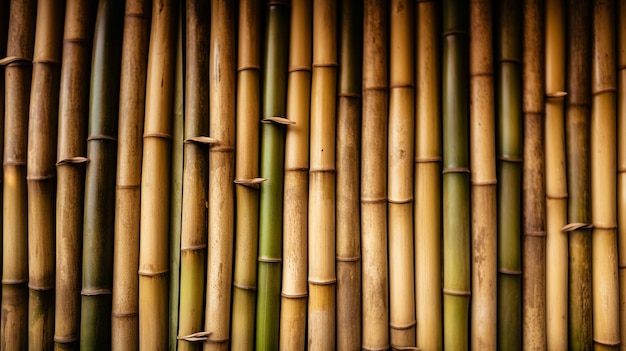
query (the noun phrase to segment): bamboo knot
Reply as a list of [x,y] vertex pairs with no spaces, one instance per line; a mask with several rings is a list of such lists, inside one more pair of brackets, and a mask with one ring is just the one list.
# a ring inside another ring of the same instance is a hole
[[415,326],[416,326],[417,323],[416,320],[413,320],[413,321],[407,324],[402,325],[394,324],[390,323],[389,325],[391,329],[398,330],[406,330],[410,329]]
[[78,337],[66,337],[54,336],[53,339],[54,342],[58,344],[71,344],[79,341],[81,339]]
[[24,279],[2,279],[1,282],[2,285],[18,285],[27,284],[29,280],[28,278]]
[[289,67],[288,72],[288,73],[299,72],[311,72],[312,70],[310,66],[292,66],[294,67]]
[[601,340],[597,338],[594,338],[594,343],[599,345],[611,347],[619,346],[621,343],[621,341],[619,340],[611,341]]
[[606,93],[614,93],[618,90],[617,89],[616,87],[607,87],[609,88],[599,89],[595,91],[592,91],[592,96],[596,97],[594,96],[600,95]]
[[343,92],[341,92],[337,94],[338,97],[342,97],[349,98],[359,99],[361,98],[361,94],[359,93]]
[[516,163],[523,163],[523,159],[518,157],[514,157],[508,156],[502,155],[504,156],[499,156],[498,159],[499,160],[503,162]]
[[492,186],[497,185],[497,179],[485,180],[479,180],[481,181],[471,179],[471,185],[475,187]]
[[568,193],[560,194],[554,194],[554,195],[546,193],[546,199],[550,199],[559,200],[567,199],[568,197]]
[[48,59],[38,59],[31,62],[34,64],[53,65],[59,65],[62,63],[58,60]]
[[131,18],[137,18],[142,19],[147,18],[146,14],[142,12],[126,12],[125,15],[125,19],[126,17]]
[[257,259],[258,262],[271,263],[282,263],[282,258],[276,258],[260,257],[260,255]]
[[339,262],[344,262],[348,263],[353,262],[358,262],[361,260],[361,256],[359,255],[357,256],[345,256],[347,257],[341,256],[336,256],[336,261]]
[[447,289],[443,288],[442,291],[444,295],[461,296],[461,297],[466,296],[471,296],[471,291],[463,291],[457,290]]
[[183,336],[177,336],[177,340],[181,340],[189,342],[193,342],[206,341],[211,334],[211,332],[208,332],[204,331],[202,332],[198,332]]
[[139,270],[138,273],[139,276],[152,277],[154,277],[165,276],[169,274],[169,270],[157,271],[153,272],[141,270]]
[[235,184],[242,185],[242,186],[254,189],[259,189],[261,183],[266,181],[268,179],[264,178],[258,177],[257,178],[245,179],[236,179],[233,181]]
[[80,164],[88,162],[88,160],[86,157],[78,156],[76,157],[65,158],[58,161],[58,162],[54,165],[59,166],[67,164]]
[[413,203],[413,197],[410,197],[402,199],[393,199],[390,197],[388,197],[388,202],[391,204],[406,204]]
[[311,278],[309,278],[308,281],[309,284],[314,285],[322,286],[333,285],[337,283],[337,279],[323,280],[318,280]]
[[64,38],[62,42],[64,44],[62,45],[69,44],[73,44],[86,45],[90,44],[90,40],[83,38]]
[[306,292],[299,294],[290,294],[285,292],[281,292],[281,296],[292,299],[301,299],[306,298],[308,297],[308,293]]
[[336,68],[338,67],[338,63],[336,62],[322,62],[318,63],[313,63],[312,66],[314,68]]
[[615,230],[617,229],[617,225],[615,224],[606,225],[602,224],[595,224],[591,226],[593,229],[610,230]]
[[497,60],[498,63],[512,63],[521,64],[523,60],[515,58],[510,58],[504,57]]
[[619,167],[617,170],[617,174],[622,174],[626,173],[626,167]]
[[144,133],[143,136],[144,139],[149,138],[156,138],[160,139],[171,140],[172,138],[171,134],[159,132],[152,132],[150,133]]
[[238,67],[237,71],[239,72],[248,71],[260,71],[261,67],[257,65],[245,65]]
[[412,88],[411,89],[415,88],[415,84],[409,83],[399,83],[395,84],[390,84],[389,88],[392,89]]
[[547,99],[564,98],[567,94],[567,92],[561,91],[555,91],[557,92],[547,93],[545,95]]
[[472,73],[469,75],[470,79],[473,78],[487,77],[491,77],[494,75],[493,71],[484,71],[480,72],[476,72]]
[[112,136],[100,134],[95,134],[97,135],[92,135],[87,138],[87,141],[113,141],[117,142],[117,138]]
[[443,169],[442,174],[451,173],[470,173],[470,169],[466,167],[454,167],[450,168],[447,168]]
[[81,295],[86,296],[92,296],[111,295],[113,291],[109,288],[100,288],[96,289],[88,288],[83,288],[81,291]]
[[364,86],[362,89],[362,93],[373,91],[373,92],[378,91],[386,91],[388,90],[388,86],[384,85],[386,86]]
[[22,57],[14,56],[9,56],[0,60],[0,66],[7,66],[13,64],[13,63],[18,64],[32,64],[32,59]]
[[561,232],[572,232],[581,229],[589,229],[593,228],[593,224],[583,223],[570,223],[561,228]]
[[276,116],[272,116],[274,117],[269,117],[261,120],[261,123],[275,123],[281,125],[287,125],[296,124],[296,122],[282,117]]
[[499,268],[498,271],[498,273],[505,275],[517,276],[521,276],[523,271],[515,269]]
[[362,351],[387,351],[389,350],[389,346],[388,345],[381,348],[369,348],[365,346],[362,345]]
[[547,235],[546,231],[528,231],[524,232],[525,237],[526,236],[535,237],[546,237]]
[[49,173],[51,174],[39,175],[31,175],[26,177],[26,180],[29,181],[35,181],[33,182],[39,181],[43,181],[56,178],[56,173]]
[[461,35],[469,37],[469,33],[467,31],[459,30],[450,30],[442,33],[442,38],[445,38],[446,36],[457,35]]
[[257,291],[256,286],[243,284],[233,282],[233,286],[239,289],[247,291]]
[[392,344],[391,346],[392,350],[397,350],[401,351],[408,350],[415,350],[420,351],[422,350],[418,347],[410,346],[397,346]]
[[442,159],[440,158],[442,157],[418,157],[416,158],[415,159],[415,163],[440,163]]
[[232,152],[236,149],[232,146],[224,146],[213,144],[212,146],[211,144],[210,152],[223,152],[225,153]]
[[133,190],[137,190],[141,188],[141,184],[116,184],[116,189],[124,190],[127,189]]
[[361,197],[361,203],[364,204],[369,204],[386,203],[388,198],[384,197],[371,198],[365,197]]
[[194,136],[196,137],[191,137],[184,140],[183,143],[190,144],[206,145],[215,144],[219,142],[217,139],[207,136]]
[[8,160],[3,163],[4,166],[25,166],[26,164],[26,162],[25,161],[9,160]]

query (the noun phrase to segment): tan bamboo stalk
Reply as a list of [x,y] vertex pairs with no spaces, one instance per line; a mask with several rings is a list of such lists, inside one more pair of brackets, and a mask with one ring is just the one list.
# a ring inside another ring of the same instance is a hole
[[596,350],[617,349],[621,343],[619,324],[619,297],[616,198],[616,111],[615,30],[615,2],[611,0],[595,0],[594,4],[593,19],[593,47],[592,82],[591,147],[591,205],[593,229],[592,235],[593,323],[593,337]]
[[169,236],[170,162],[170,151],[172,127],[173,100],[176,47],[176,38],[178,5],[175,1],[153,2],[146,87],[146,101],[144,125],[141,190],[139,277],[139,348],[147,350],[165,350],[168,346],[168,320]]
[[26,168],[28,114],[31,83],[33,48],[34,42],[36,5],[34,1],[12,1],[10,8],[10,16],[6,58],[0,61],[0,64],[5,65],[5,102],[3,166],[4,171],[3,196],[3,254],[2,291],[0,335],[0,350],[22,350],[27,348],[28,338],[28,291],[27,212],[27,191]]
[[137,273],[139,257],[139,233],[142,141],[147,63],[150,20],[150,3],[144,0],[126,1],[122,50],[122,61],[120,81],[120,95],[118,143],[118,164],[116,176],[116,208],[114,232],[114,258],[112,302],[112,350],[136,350],[138,346],[138,280]]
[[287,126],[285,144],[283,216],[283,266],[281,296],[280,349],[291,350],[303,350],[306,345],[307,299],[307,251],[309,168],[309,116],[311,89],[312,32],[312,2],[308,0],[301,1],[295,0],[291,3],[290,39],[289,49],[287,105],[286,117],[295,123]]
[[[622,2],[618,2],[618,25],[616,26],[618,33],[618,91],[617,146],[617,200],[618,244],[618,259],[620,290],[620,336],[621,340],[626,340],[626,7]],[[620,343],[620,350],[626,350],[626,342]]]
[[211,332],[203,348],[205,350],[228,350],[229,346],[233,249],[234,243],[234,188],[233,181],[235,177],[235,95],[236,69],[235,6],[231,0],[212,0],[211,5],[211,26],[209,68],[209,93],[210,109],[209,132],[218,141],[209,148],[208,223],[208,263],[205,316],[205,330]]
[[473,349],[481,350],[496,349],[497,331],[496,324],[497,298],[497,253],[496,170],[494,92],[494,83],[492,17],[492,2],[488,0],[472,0],[470,4],[470,142],[471,183],[472,251],[471,344]]
[[54,333],[55,237],[56,180],[55,161],[56,157],[57,125],[63,29],[62,23],[65,10],[63,1],[43,1],[38,2],[29,118],[28,127],[27,185],[28,191],[28,220],[29,314],[29,350],[52,350]]
[[388,271],[387,238],[387,175],[386,171],[387,161],[387,124],[388,102],[387,47],[387,3],[379,0],[365,0],[364,5],[363,57],[363,84],[361,159],[361,236],[362,258],[362,349],[367,350],[387,349],[389,345]]
[[340,24],[339,41],[339,65],[336,140],[336,259],[337,282],[336,303],[337,308],[336,337],[337,350],[355,350],[360,348],[362,336],[361,329],[361,284],[360,205],[359,201],[360,167],[361,90],[362,74],[362,30],[363,0],[344,0],[339,3]]
[[[9,8],[10,0],[5,0],[0,2],[0,57],[6,57],[7,40],[9,21]],[[0,73],[0,145],[4,145],[4,126],[5,104],[5,75]],[[0,239],[0,275],[2,271],[2,240]],[[3,172],[0,175],[0,199],[4,198],[2,195],[3,187],[2,182]],[[3,159],[3,146],[0,146],[0,159]],[[0,224],[0,236],[2,238],[2,225]],[[0,211],[0,223],[2,222],[2,211]]]
[[424,1],[418,0],[416,6],[417,18],[416,41],[416,101],[415,148],[415,219],[415,274],[417,337],[417,347],[426,350],[442,350],[442,344],[441,253],[441,148],[440,85],[438,49],[439,33],[437,25],[437,4],[433,1]]
[[592,250],[590,202],[590,180],[589,127],[591,96],[591,19],[591,1],[570,1],[568,3],[568,30],[567,35],[568,51],[567,68],[566,131],[568,202],[568,225],[563,229],[568,232],[569,244],[569,347],[573,349],[584,349],[591,348],[593,343],[592,318],[592,269],[591,262]]
[[185,11],[186,49],[185,92],[185,129],[183,185],[182,213],[184,217],[180,241],[180,294],[179,305],[178,350],[199,350],[202,346],[188,337],[203,330],[204,295],[204,287],[206,272],[206,263],[207,233],[206,229],[207,209],[208,154],[206,145],[196,139],[208,136],[208,127],[209,101],[208,97],[209,59],[207,48],[209,44],[209,22],[205,20],[209,14],[209,3],[201,1],[187,1]]
[[545,181],[544,124],[544,67],[543,62],[544,54],[544,34],[543,30],[544,0],[528,0],[524,2],[523,80],[523,99],[522,103],[524,123],[523,156],[522,224],[523,236],[522,246],[523,280],[522,284],[523,350],[546,350],[546,264]]
[[388,151],[387,170],[388,204],[389,266],[390,342],[392,349],[402,349],[415,346],[415,320],[413,217],[414,108],[414,92],[413,5],[413,1],[393,0],[390,4],[390,48],[389,58],[390,62],[389,83]]

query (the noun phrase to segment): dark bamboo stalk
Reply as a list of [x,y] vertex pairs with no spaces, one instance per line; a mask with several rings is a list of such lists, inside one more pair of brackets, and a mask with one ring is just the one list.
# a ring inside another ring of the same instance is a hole
[[620,1],[618,5],[617,35],[618,39],[618,87],[617,106],[618,110],[617,127],[617,195],[618,253],[618,263],[620,287],[620,318],[619,323],[620,327],[621,349],[626,350],[626,315],[626,304],[621,302],[626,301],[626,4]]
[[[9,9],[10,1],[8,0],[4,0],[0,2],[0,58],[5,57],[6,55],[10,8]],[[0,76],[0,146],[0,159],[3,159],[4,131],[5,107],[5,76],[4,72]],[[2,271],[2,231],[3,229],[2,222],[3,211],[0,211],[0,275]],[[3,199],[3,186],[2,182],[3,176],[3,172],[0,172],[0,199]]]

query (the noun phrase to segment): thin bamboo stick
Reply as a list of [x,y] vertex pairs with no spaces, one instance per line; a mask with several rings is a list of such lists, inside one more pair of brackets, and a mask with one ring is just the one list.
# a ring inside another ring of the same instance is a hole
[[209,22],[202,20],[208,17],[210,4],[206,2],[186,1],[185,28],[186,32],[185,97],[184,165],[182,211],[185,219],[182,223],[182,229],[180,247],[180,301],[178,337],[178,350],[199,350],[202,345],[189,339],[189,335],[203,331],[203,320],[206,270],[207,228],[207,211],[206,204],[208,192],[208,156],[206,144],[193,141],[200,137],[208,137],[208,127],[209,101],[208,97],[209,59],[207,48],[209,44]]
[[[618,110],[617,127],[617,205],[618,243],[618,261],[620,288],[620,318],[619,322],[620,328],[620,336],[621,340],[626,340],[626,6],[622,2],[618,2],[618,23],[616,27],[618,34],[618,101],[617,106]],[[626,342],[620,343],[620,350],[626,350]]]
[[492,1],[479,0],[470,3],[470,120],[471,193],[472,199],[471,207],[472,225],[472,291],[471,314],[471,344],[473,349],[481,350],[496,349],[497,330],[497,196],[495,134],[493,40],[492,27]]
[[210,118],[209,129],[211,134],[218,142],[209,148],[208,229],[208,241],[209,249],[205,317],[205,330],[212,332],[202,350],[229,350],[230,315],[234,234],[234,188],[233,181],[235,177],[235,105],[236,62],[235,11],[234,2],[227,0],[212,0],[211,5],[211,49],[209,69]]
[[55,220],[56,190],[55,151],[57,139],[57,128],[61,59],[61,48],[63,33],[61,24],[65,10],[64,1],[38,1],[29,119],[28,127],[27,187],[28,191],[28,220],[29,314],[29,350],[53,350],[54,344],[55,231],[56,225]]
[[340,2],[338,11],[340,12],[338,98],[336,136],[336,257],[337,285],[336,297],[337,311],[337,350],[355,350],[360,348],[362,336],[361,329],[361,284],[360,205],[359,201],[360,183],[360,147],[362,59],[362,25],[363,5],[362,0],[345,0]]
[[386,1],[366,0],[364,4],[363,57],[363,76],[362,91],[363,97],[361,137],[361,190],[360,194],[361,208],[362,285],[362,350],[379,350],[389,348],[388,266],[387,243],[387,176],[386,172],[387,160],[387,124],[388,102],[387,47],[387,26],[388,14]]
[[175,81],[176,39],[178,5],[175,1],[153,2],[146,88],[146,101],[144,125],[141,189],[139,278],[139,348],[149,350],[163,350],[168,347],[169,323],[168,313],[169,243],[169,213],[171,160],[170,156],[172,132],[173,97]]
[[5,66],[5,103],[3,167],[4,171],[3,196],[3,257],[1,317],[0,332],[0,350],[22,350],[27,348],[28,338],[28,290],[27,213],[27,192],[26,169],[28,113],[31,83],[33,49],[35,33],[35,23],[36,5],[34,1],[12,1],[10,8],[9,30],[7,45],[7,57],[0,62]]
[[285,159],[283,217],[283,263],[281,298],[280,349],[291,350],[304,350],[306,345],[307,301],[307,240],[308,218],[309,166],[309,115],[311,92],[312,26],[312,1],[291,1],[291,11],[287,103],[287,118],[296,123],[287,126],[285,144]]
[[543,64],[544,54],[544,34],[543,30],[544,0],[528,0],[524,2],[523,80],[523,99],[522,103],[524,123],[523,137],[523,164],[522,223],[523,237],[522,246],[523,277],[522,287],[523,349],[532,350],[546,350],[546,271],[545,175],[544,130],[544,68]]
[[438,49],[439,34],[437,24],[437,4],[433,1],[420,1],[416,5],[417,14],[416,49],[416,101],[415,162],[415,245],[415,263],[417,339],[417,347],[426,350],[442,350],[442,344],[441,250],[441,142],[440,89]]
[[142,0],[127,1],[125,10],[120,87],[118,164],[116,178],[115,226],[112,309],[112,350],[138,350],[138,278],[137,273],[139,257],[139,231],[142,140],[148,46],[150,22],[150,2]]
[[618,349],[621,341],[619,326],[619,295],[617,233],[616,198],[616,107],[615,34],[615,2],[610,0],[595,0],[594,4],[593,19],[592,108],[591,119],[591,146],[591,206],[593,229],[592,235],[593,323],[593,337],[595,349],[604,350]]
[[592,250],[590,202],[590,174],[589,135],[591,72],[591,20],[588,16],[591,12],[591,1],[569,1],[567,42],[568,46],[567,68],[568,72],[567,89],[566,131],[568,202],[568,225],[563,229],[569,233],[569,347],[575,349],[584,349],[591,348],[593,343],[592,320],[592,269],[591,262]]

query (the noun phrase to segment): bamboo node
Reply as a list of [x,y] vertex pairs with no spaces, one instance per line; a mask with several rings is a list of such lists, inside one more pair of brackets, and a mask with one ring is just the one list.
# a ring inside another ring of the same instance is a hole
[[183,336],[177,336],[177,340],[181,340],[191,342],[207,341],[208,337],[212,334],[209,332],[204,331],[202,332],[198,332]]
[[25,166],[26,164],[26,162],[24,161],[12,160],[8,160],[3,163],[4,166]]
[[217,146],[213,145],[210,149],[210,152],[222,152],[226,153],[235,151],[235,148],[232,146]]
[[113,291],[109,288],[101,288],[97,289],[89,288],[83,288],[81,291],[81,295],[86,296],[92,296],[111,295]]
[[34,64],[53,65],[60,65],[61,63],[61,62],[57,60],[47,59],[39,59],[31,61]]
[[408,204],[413,202],[413,197],[411,197],[403,199],[393,199],[389,197],[388,198],[388,202],[391,204]]
[[524,232],[525,237],[526,236],[535,237],[546,237],[547,235],[546,231],[528,231]]
[[73,44],[86,45],[90,44],[90,40],[83,38],[64,38],[62,42],[64,44],[62,45],[69,44]]
[[282,263],[282,258],[274,258],[260,257],[260,256],[257,258],[258,262],[273,263]]
[[28,181],[43,181],[55,178],[56,176],[55,172],[50,174],[42,175],[35,175],[27,176],[26,179]]
[[369,348],[362,345],[362,351],[387,351],[389,350],[389,346],[388,345],[381,348]]
[[359,256],[336,256],[336,261],[341,262],[359,262],[361,259],[361,255],[357,255]]
[[470,79],[473,78],[486,77],[490,77],[494,76],[493,71],[479,71],[481,72],[476,72],[472,73],[469,75]]
[[470,173],[470,169],[465,167],[454,167],[450,168],[447,168],[443,169],[442,174],[451,173]]
[[590,229],[594,226],[592,224],[584,223],[570,223],[561,228],[561,232],[570,232],[575,231],[581,229]]
[[257,177],[259,178],[245,179],[235,179],[233,182],[238,185],[239,185],[253,189],[259,189],[261,183],[266,181],[268,179]]
[[338,63],[336,62],[322,62],[318,63],[313,63],[312,66],[314,68],[334,68],[338,67]]
[[189,144],[189,143],[205,145],[215,144],[219,142],[217,139],[211,137],[205,136],[194,136],[196,137],[191,137],[184,140],[183,143],[185,143]]
[[288,73],[299,72],[311,72],[312,70],[310,66],[293,66],[288,69]]
[[523,163],[523,159],[518,157],[515,157],[503,155],[501,156],[499,156],[498,159],[499,160],[503,162],[516,163]]
[[469,34],[467,31],[459,30],[450,30],[442,33],[442,38],[444,38],[447,36],[454,35],[458,35],[469,36]]
[[519,276],[522,275],[522,271],[520,270],[503,268],[499,268],[498,271],[498,273],[505,275]]
[[595,91],[592,91],[592,96],[595,96],[600,95],[604,93],[614,93],[618,90],[617,89],[616,87],[607,87],[609,88],[599,89]]
[[609,225],[599,224],[596,224],[592,225],[593,229],[610,230],[615,230],[617,229],[617,225],[615,224]]
[[286,118],[275,116],[273,117],[269,117],[262,120],[261,119],[261,123],[271,123],[271,122],[282,125],[289,125],[296,124],[296,122],[292,120],[290,120]]
[[2,285],[19,285],[28,283],[28,278],[24,279],[2,279],[1,282]]
[[181,245],[181,252],[191,252],[203,250],[207,248],[207,244],[199,244],[197,245]]
[[621,174],[626,173],[626,168],[622,167],[621,167],[617,169],[617,174]]
[[285,292],[281,292],[281,296],[291,299],[301,299],[309,297],[307,292],[299,294],[290,294]]
[[361,94],[359,93],[343,92],[341,92],[336,95],[339,97],[352,98],[359,99],[361,98]]
[[138,18],[142,19],[147,18],[146,14],[142,12],[126,12],[125,14],[125,18],[127,17],[134,18]]
[[445,289],[446,288],[442,289],[443,294],[447,295],[458,296],[471,296],[471,291],[461,291],[459,290]]
[[402,325],[390,323],[389,325],[391,329],[398,330],[406,330],[410,329],[415,326],[416,326],[417,323],[416,320],[413,320],[413,321],[407,324]]
[[76,342],[80,340],[81,339],[77,336],[78,337],[68,337],[54,336],[53,339],[54,342],[58,344],[71,344]]
[[387,198],[385,197],[373,198],[361,197],[361,203],[364,204],[368,204],[385,203],[387,202]]
[[310,174],[319,173],[335,173],[336,171],[336,169],[332,168],[311,168],[309,171]]
[[491,180],[479,180],[481,181],[475,180],[471,180],[471,185],[477,187],[488,186],[492,186],[497,185],[497,179],[493,179]]
[[406,350],[415,350],[420,351],[422,350],[418,347],[410,346],[400,346],[394,345],[392,344],[391,346],[392,350],[397,350],[401,351]]
[[252,71],[260,71],[260,66],[256,65],[246,65],[238,67],[237,71],[240,72],[249,70]]
[[548,194],[546,192],[546,199],[553,199],[557,200],[562,199],[567,199],[568,197],[568,193],[560,194],[554,194],[556,195]]
[[362,93],[364,94],[365,92],[374,91],[386,91],[388,90],[388,86],[384,85],[386,86],[364,86],[362,89]]
[[140,270],[138,272],[139,277],[140,276],[151,277],[155,277],[167,275],[169,274],[169,270],[158,271],[152,272]]
[[54,165],[59,166],[66,164],[79,164],[83,163],[88,162],[88,159],[86,157],[76,156],[78,157],[65,158],[60,160]]
[[307,172],[308,174],[309,168],[307,167],[285,167],[284,171],[286,172],[284,173],[291,172]]
[[28,58],[21,57],[15,56],[9,56],[2,59],[0,61],[0,66],[7,66],[13,63],[22,64],[27,64],[32,63],[32,60]]
[[547,99],[556,98],[562,98],[566,96],[567,94],[567,92],[562,91],[559,91],[551,93],[546,93],[546,95],[545,95]]
[[317,280],[313,278],[309,278],[308,281],[309,284],[314,285],[318,285],[323,286],[328,285],[332,285],[336,284],[337,280],[338,279],[322,280]]
[[158,132],[152,132],[150,133],[144,133],[143,136],[144,139],[149,138],[156,138],[169,140],[173,138],[172,137],[171,134]]
[[412,88],[411,89],[415,88],[415,84],[409,83],[400,83],[396,84],[390,84],[389,88],[392,89]]
[[520,59],[512,58],[508,58],[504,57],[497,60],[498,63],[511,63],[522,64],[522,60]]
[[128,319],[135,318],[137,315],[138,317],[138,312],[112,312],[111,315],[113,317],[123,319]]
[[288,6],[288,1],[274,0],[270,0],[267,2],[267,6],[277,5],[284,6]]
[[441,157],[417,157],[419,158],[415,158],[415,163],[440,163],[441,161]]
[[105,135],[99,134],[95,134],[97,135],[92,135],[87,138],[87,141],[117,141],[117,138],[112,136]]
[[609,341],[605,340],[601,340],[597,338],[594,338],[594,343],[599,345],[613,347],[618,346],[621,344],[621,340]]
[[256,286],[243,284],[233,282],[233,286],[239,289],[247,291],[257,291]]
[[129,184],[125,185],[117,184],[116,187],[116,189],[122,189],[120,190],[129,189],[140,189],[141,185],[139,184]]

